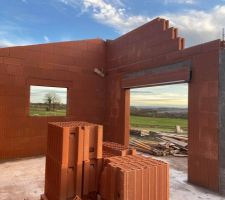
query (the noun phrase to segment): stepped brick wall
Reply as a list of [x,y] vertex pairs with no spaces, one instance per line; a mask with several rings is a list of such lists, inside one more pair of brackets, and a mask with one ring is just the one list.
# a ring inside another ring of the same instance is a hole
[[117,39],[107,42],[107,75],[106,118],[104,135],[105,139],[127,145],[129,140],[129,117],[130,113],[129,102],[129,89],[144,86],[160,85],[177,82],[178,83],[189,83],[189,147],[188,178],[190,182],[218,191],[220,183],[219,182],[219,135],[220,134],[218,117],[219,113],[219,108],[218,104],[219,100],[219,57],[222,46],[221,42],[218,40],[196,46],[190,48],[184,49],[184,40],[178,36],[177,28],[169,28],[168,21],[161,19],[156,19],[151,22]]
[[[221,50],[225,45],[219,40],[184,49],[184,39],[179,37],[177,29],[169,26],[169,21],[158,18],[114,40],[103,41],[98,39],[73,42],[67,42],[20,47],[4,48],[0,49],[0,158],[4,159],[37,155],[46,153],[47,122],[54,121],[83,120],[104,125],[104,139],[110,141],[128,145],[129,137],[129,118],[130,110],[129,105],[130,101],[129,88],[176,83],[189,83],[189,148],[188,177],[189,181],[216,191],[225,189],[224,184],[220,181],[225,169],[223,162],[219,159],[219,155],[223,155],[224,150],[219,143],[219,138],[224,138],[225,132],[219,121],[223,120],[224,110],[218,107],[223,95],[219,82],[219,66],[224,67],[220,63]],[[64,117],[29,117],[29,85],[68,87],[68,115]],[[101,77],[94,73],[95,68],[102,68],[106,77]]]

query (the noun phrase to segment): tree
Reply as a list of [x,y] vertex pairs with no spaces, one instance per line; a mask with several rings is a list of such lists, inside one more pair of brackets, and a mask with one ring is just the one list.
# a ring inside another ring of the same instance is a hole
[[57,104],[60,104],[61,100],[59,96],[54,92],[52,91],[53,92],[49,92],[45,94],[44,101],[48,106],[47,110],[49,111],[53,110],[54,111]]

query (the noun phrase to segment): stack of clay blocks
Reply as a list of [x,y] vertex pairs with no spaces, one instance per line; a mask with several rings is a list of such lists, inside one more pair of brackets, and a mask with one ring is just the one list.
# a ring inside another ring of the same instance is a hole
[[74,199],[76,195],[80,197],[87,195],[92,192],[97,192],[97,188],[99,180],[100,173],[102,169],[102,150],[103,130],[102,126],[85,122],[76,122],[59,122],[49,123],[48,128],[46,163],[45,182],[45,194],[41,196],[43,200],[67,200]]
[[103,142],[103,156],[104,158],[116,156],[134,155],[136,155],[136,149],[130,148],[126,146],[116,143],[112,142]]
[[106,159],[105,158],[106,164],[102,173],[100,185],[100,194],[103,200],[169,200],[169,167],[167,163],[150,158],[138,155],[129,156],[119,156]]

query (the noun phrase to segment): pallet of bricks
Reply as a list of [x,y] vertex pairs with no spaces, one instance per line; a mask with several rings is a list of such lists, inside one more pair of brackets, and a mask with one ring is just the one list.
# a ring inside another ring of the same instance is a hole
[[103,169],[101,175],[99,191],[100,196],[102,200],[169,200],[169,165],[165,162],[150,158],[151,157],[145,157],[141,155],[137,155],[136,149],[128,148],[122,145],[116,143],[110,142],[103,142]]
[[59,122],[57,123],[50,123],[48,129],[48,141],[46,163],[45,194],[41,196],[41,200],[80,200],[78,199],[103,200],[167,200],[169,188],[168,177],[168,165],[162,162],[136,155],[136,150],[127,147],[123,145],[111,142],[103,142],[103,134],[102,126],[83,122]]
[[136,155],[136,149],[127,147],[123,145],[117,143],[111,142],[103,142],[103,159],[110,157],[117,156],[135,155]]
[[104,168],[101,176],[100,185],[100,195],[103,200],[169,200],[169,167],[167,163],[150,158],[139,155],[129,155],[127,156],[119,156],[107,158],[105,160]]
[[46,159],[45,182],[45,193],[41,197],[42,200],[69,200],[78,199],[82,196],[83,200],[93,193],[96,194],[100,175],[102,168],[102,147],[103,135],[102,126],[85,122],[56,122],[54,123],[49,123],[48,128],[47,148]]

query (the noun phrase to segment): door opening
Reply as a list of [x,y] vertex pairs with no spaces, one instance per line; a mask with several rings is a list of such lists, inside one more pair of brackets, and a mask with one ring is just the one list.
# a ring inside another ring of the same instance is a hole
[[187,180],[188,154],[188,83],[181,83],[183,84],[178,84],[158,86],[130,89],[130,145],[135,147],[138,150],[148,156],[155,156],[160,159],[170,162],[171,169],[181,173],[185,181]]

